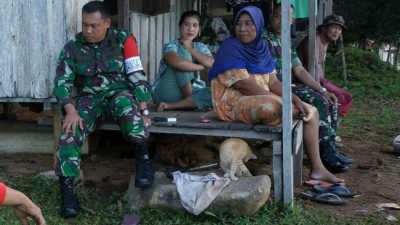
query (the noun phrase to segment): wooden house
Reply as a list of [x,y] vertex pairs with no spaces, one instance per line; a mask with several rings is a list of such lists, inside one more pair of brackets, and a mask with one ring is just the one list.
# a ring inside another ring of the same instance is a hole
[[[62,47],[68,39],[72,37],[81,30],[81,8],[89,0],[66,0],[62,1],[48,0],[15,0],[13,1],[0,1],[0,25],[2,29],[0,36],[0,102],[55,102],[53,95],[53,82],[58,55]],[[118,24],[132,31],[138,40],[141,58],[146,73],[151,81],[155,78],[162,53],[163,44],[178,37],[178,22],[181,12],[190,9],[201,11],[201,0],[104,0],[110,4],[117,2],[117,10]],[[292,115],[291,108],[290,63],[289,14],[289,0],[282,0],[283,14],[282,28],[283,76],[283,132],[282,136],[283,156],[284,160],[282,182],[284,187],[287,187],[282,195],[284,203],[291,203],[293,199],[293,173],[291,152],[292,148]],[[60,109],[55,109],[53,134],[58,134],[61,129],[60,122]],[[313,13],[310,17],[310,41],[314,40],[317,21]],[[315,0],[309,0],[311,13],[315,10]],[[58,139],[59,135],[54,135],[53,140],[54,144]],[[322,4],[328,1],[321,0]]]

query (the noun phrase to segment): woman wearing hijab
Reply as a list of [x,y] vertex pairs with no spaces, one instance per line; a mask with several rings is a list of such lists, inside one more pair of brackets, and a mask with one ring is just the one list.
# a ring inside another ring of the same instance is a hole
[[[248,6],[239,11],[234,21],[234,34],[222,44],[217,53],[215,62],[209,73],[209,80],[211,80],[211,85],[213,104],[215,112],[220,119],[226,121],[239,121],[251,124],[262,123],[268,125],[276,125],[282,122],[282,99],[281,101],[282,89],[281,84],[277,78],[274,61],[265,43],[261,40],[261,36],[264,24],[262,13],[259,9],[253,6]],[[293,117],[304,117],[304,144],[311,162],[310,178],[334,183],[343,182],[343,180],[338,178],[327,170],[322,164],[319,153],[318,126],[318,112],[314,107],[303,102],[296,96],[292,94],[293,106]]]

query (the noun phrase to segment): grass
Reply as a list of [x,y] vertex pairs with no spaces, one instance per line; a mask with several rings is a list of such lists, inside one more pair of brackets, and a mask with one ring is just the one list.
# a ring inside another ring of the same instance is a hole
[[[99,196],[94,189],[82,188],[78,190],[79,197],[83,206],[88,209],[75,219],[65,220],[59,216],[59,192],[58,183],[43,177],[18,177],[7,174],[0,174],[3,179],[11,186],[23,191],[37,203],[41,208],[49,225],[113,225],[120,224],[124,215],[129,214],[138,214],[142,219],[140,224],[147,225],[198,224],[245,225],[250,224],[299,225],[328,224],[356,225],[397,224],[397,222],[389,222],[380,214],[363,218],[345,218],[340,215],[334,215],[321,211],[298,205],[291,211],[286,206],[273,205],[270,201],[253,216],[240,216],[217,212],[206,211],[199,216],[194,216],[183,211],[175,211],[156,209],[146,209],[139,211],[134,211],[126,207],[121,200],[122,193],[114,193],[107,197]],[[364,52],[354,48],[347,48],[346,53],[348,65],[348,83],[344,83],[340,73],[340,68],[333,58],[328,58],[327,67],[327,74],[332,81],[340,86],[344,85],[354,94],[354,103],[351,111],[342,124],[345,128],[342,135],[347,136],[366,133],[372,130],[382,132],[389,138],[400,132],[400,115],[398,111],[400,107],[400,73],[391,69],[383,63],[373,54]],[[10,208],[0,208],[0,225],[15,225],[19,224]],[[379,141],[388,143],[388,139]]]
[[[139,211],[132,211],[120,202],[121,193],[115,193],[106,198],[99,197],[93,190],[82,188],[79,189],[79,197],[86,208],[91,209],[82,213],[75,219],[65,220],[59,216],[59,206],[58,183],[47,178],[43,177],[13,177],[9,176],[4,179],[11,186],[17,188],[31,197],[41,208],[49,225],[116,225],[121,223],[122,219],[125,214],[136,214],[140,215],[142,219],[140,224],[157,225],[188,224],[194,225],[198,224],[207,225],[223,225],[227,224],[238,225],[245,225],[249,224],[260,225],[272,224],[277,225],[294,225],[331,224],[350,224],[354,225],[369,224],[389,224],[382,218],[375,218],[366,220],[356,219],[349,219],[339,216],[329,215],[328,213],[309,210],[297,205],[292,212],[283,206],[273,205],[269,202],[259,210],[256,215],[250,216],[240,216],[223,213],[206,211],[206,212],[197,217],[182,211],[175,211],[155,209],[146,209]],[[0,224],[5,225],[15,225],[19,224],[10,208],[1,208],[0,213]]]
[[351,46],[345,49],[347,66],[347,81],[345,84],[342,74],[342,69],[340,61],[340,57],[327,56],[326,73],[329,79],[334,83],[349,90],[353,95],[353,105],[349,115],[347,116],[342,125],[346,127],[341,135],[349,135],[368,132],[372,125],[375,129],[379,129],[391,136],[400,132],[400,113],[397,112],[400,107],[400,72],[393,69],[386,63],[382,62],[375,53],[363,51]]

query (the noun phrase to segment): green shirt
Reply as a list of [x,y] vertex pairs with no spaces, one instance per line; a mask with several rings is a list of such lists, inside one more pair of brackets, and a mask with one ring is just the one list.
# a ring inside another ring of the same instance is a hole
[[[273,33],[266,30],[264,30],[262,34],[262,38],[267,44],[272,56],[275,60],[276,69],[278,73],[278,79],[282,81],[282,49],[281,47],[282,45],[280,36],[277,35]],[[302,64],[298,56],[295,48],[293,44],[291,46],[291,60],[292,68],[300,66],[302,66]]]
[[105,37],[100,43],[87,43],[81,33],[77,34],[74,39],[70,40],[64,47],[61,52],[59,58],[56,72],[54,93],[58,100],[62,106],[72,102],[72,91],[74,86],[78,87],[78,96],[86,95],[91,95],[94,97],[110,97],[121,92],[131,92],[140,103],[148,100],[150,96],[147,80],[142,70],[140,60],[137,61],[140,69],[132,73],[126,74],[123,55],[124,48],[124,44],[128,37],[133,35],[129,32],[117,29],[109,28]]

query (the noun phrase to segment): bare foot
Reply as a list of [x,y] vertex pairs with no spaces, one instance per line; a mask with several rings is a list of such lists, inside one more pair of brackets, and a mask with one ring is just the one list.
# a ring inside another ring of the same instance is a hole
[[158,106],[157,111],[160,112],[168,110],[168,104],[167,103],[161,102]]
[[317,180],[324,181],[332,183],[343,183],[344,181],[344,179],[342,179],[338,178],[327,170],[326,169],[322,169],[318,171],[311,171],[309,177],[312,179]]

